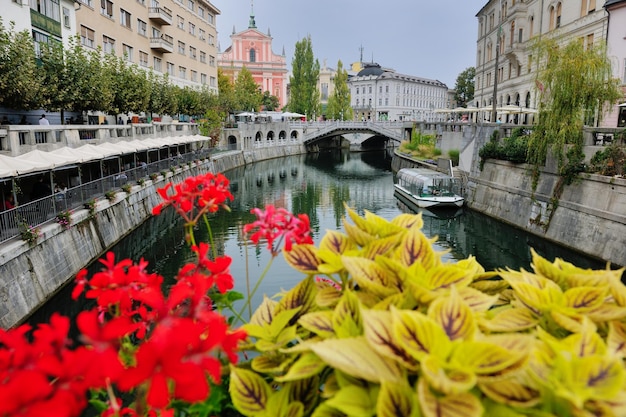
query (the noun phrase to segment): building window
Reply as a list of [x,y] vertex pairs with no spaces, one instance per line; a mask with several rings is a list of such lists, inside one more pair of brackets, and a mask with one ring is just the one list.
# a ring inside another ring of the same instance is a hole
[[137,19],[137,33],[143,36],[147,36],[147,26],[146,22],[141,20],[142,19]]
[[180,66],[179,67],[179,78],[184,79],[186,79],[186,71],[187,71],[186,67]]
[[113,2],[109,0],[101,0],[101,14],[111,19],[113,19]]
[[138,3],[145,6],[145,0],[137,0],[137,4]]
[[534,16],[532,16],[530,17],[529,28],[529,38],[532,38],[534,35]]
[[115,40],[105,35],[103,35],[103,49],[104,53],[115,53]]
[[162,72],[162,61],[161,59],[157,57],[153,57],[153,69],[158,72]]
[[215,67],[216,63],[215,57],[211,55],[209,57],[209,64],[211,67]]
[[214,23],[214,15],[212,13],[208,12],[207,13],[207,21],[208,23],[213,25]]
[[194,24],[190,22],[189,25],[189,29],[188,27],[189,33],[190,34],[194,36],[195,36],[195,26]]
[[205,31],[203,29],[199,29],[199,35],[198,35],[200,40],[203,41],[206,39],[205,35]]
[[184,18],[180,16],[177,16],[177,27],[184,30]]
[[54,20],[57,22],[61,22],[60,13],[60,7],[59,0],[42,0],[34,1],[36,0],[31,0],[30,3],[31,8],[35,10],[41,14]]
[[133,62],[133,47],[129,46],[130,45],[123,44],[123,51],[125,59],[129,62]]
[[82,45],[87,47],[94,48],[95,48],[95,32],[91,29],[81,25],[80,31],[81,43]]
[[70,12],[68,8],[64,7],[63,8],[62,10],[63,14],[63,23],[66,28],[70,28],[71,26]]
[[202,63],[206,63],[206,53],[204,51],[200,51],[200,62]]
[[215,40],[213,35],[209,34],[208,37],[208,44],[212,46],[216,45],[215,44]]
[[212,87],[217,87],[217,81],[216,77],[211,76],[210,79],[210,84],[208,84]]
[[195,47],[190,46],[189,54],[191,59],[197,59],[197,51]]
[[254,49],[250,49],[249,56],[249,62],[253,62],[252,63],[256,62],[256,50]]
[[128,12],[122,9],[120,9],[120,24],[130,29],[131,29],[131,14]]
[[203,8],[199,6],[198,9],[198,15],[202,18],[203,18],[204,20],[205,14],[204,8]]
[[594,39],[594,34],[592,33],[590,34],[588,34],[586,38],[586,49],[590,49],[593,47]]
[[207,75],[203,73],[201,73],[200,80],[201,80],[201,84],[204,85],[207,83]]
[[33,31],[32,33],[34,44],[35,50],[35,54],[36,58],[41,56],[41,45],[43,45],[48,44],[49,40],[49,39],[48,35],[35,31]]
[[82,3],[86,5],[91,8],[93,8],[93,0],[80,0],[81,2]]
[[188,8],[192,11],[196,10],[195,9],[195,4],[194,0],[188,0]]
[[178,52],[183,55],[185,55],[186,46],[184,42],[178,41]]
[[555,27],[558,28],[559,28],[561,24],[561,20],[562,4],[560,3],[557,4],[556,13],[556,18]]
[[519,43],[523,42],[523,28],[519,28],[518,33],[518,41]]
[[148,67],[148,55],[146,52],[140,51],[139,54],[139,65],[143,67]]
[[167,62],[167,71],[168,75],[174,76],[174,64],[170,62]]
[[193,82],[197,82],[197,71],[193,70],[191,70],[191,81]]
[[596,0],[582,0],[581,5],[581,17],[585,16],[595,11],[596,7]]

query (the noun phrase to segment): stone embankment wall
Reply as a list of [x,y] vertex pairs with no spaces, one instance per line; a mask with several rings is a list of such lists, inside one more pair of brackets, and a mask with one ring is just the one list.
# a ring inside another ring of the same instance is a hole
[[532,180],[525,164],[516,165],[505,161],[487,160],[479,177],[471,177],[466,202],[469,208],[518,227],[553,242],[618,266],[626,266],[626,180],[592,174],[581,174],[581,179],[570,185],[566,185],[560,198],[553,200],[553,192],[559,180],[557,175],[545,171],[541,173],[536,192],[532,194]]
[[[27,242],[17,239],[7,242],[0,247],[0,324],[5,330],[22,322],[61,288],[73,280],[78,271],[99,258],[109,249],[149,218],[153,207],[161,202],[156,190],[169,182],[179,182],[188,176],[209,172],[224,172],[247,163],[305,152],[304,146],[291,146],[280,148],[264,148],[245,154],[239,151],[221,153],[197,165],[167,173],[167,177],[160,176],[154,181],[146,180],[143,185],[134,185],[128,194],[120,190],[113,201],[102,199],[98,200],[93,214],[86,208],[72,212],[72,225],[68,230],[54,222],[44,225],[41,229],[42,234],[36,246],[30,247]],[[163,221],[169,221],[165,216]]]

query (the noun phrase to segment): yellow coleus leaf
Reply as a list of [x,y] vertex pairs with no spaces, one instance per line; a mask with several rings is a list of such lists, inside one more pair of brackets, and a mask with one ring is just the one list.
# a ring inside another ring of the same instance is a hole
[[528,355],[530,347],[530,340],[528,337],[520,338],[524,335],[500,335],[496,336],[489,336],[483,340],[473,341],[467,341],[462,343],[456,347],[450,359],[450,364],[465,369],[469,369],[480,376],[484,375],[501,374],[509,368],[525,360]]
[[[296,401],[304,405],[304,414],[311,415],[311,411],[318,403],[320,396],[320,392],[321,384],[319,375],[314,375],[310,377],[287,382],[283,384],[283,390],[288,391],[290,401]],[[330,377],[325,379],[326,380],[323,386],[327,389]]]
[[363,310],[363,321],[364,333],[368,343],[379,353],[384,356],[400,362],[405,367],[410,370],[415,371],[419,370],[419,365],[414,358],[407,353],[394,336],[393,329],[393,318],[390,311],[378,310]]
[[334,307],[341,297],[342,292],[332,287],[326,287],[320,289],[318,286],[318,289],[315,300],[316,304],[320,307]]
[[421,379],[418,383],[418,400],[422,413],[424,417],[483,417],[484,409],[480,400],[470,393],[463,393],[440,397],[435,395],[430,389],[425,379]]
[[425,284],[430,289],[450,288],[451,286],[464,287],[468,286],[472,281],[472,276],[463,269],[453,264],[446,264],[442,265],[434,266],[428,269],[425,278]]
[[536,327],[539,322],[538,318],[529,310],[524,308],[512,308],[508,307],[497,312],[491,319],[481,318],[478,323],[479,327],[486,331],[493,332],[518,332],[530,329]]
[[500,279],[486,279],[477,281],[475,279],[468,287],[473,288],[485,294],[493,295],[497,295],[505,289],[509,287],[509,285],[507,281]]
[[298,245],[294,245],[290,251],[282,251],[284,258],[289,265],[296,270],[305,274],[314,274],[318,272],[318,266],[322,263],[317,254],[318,249],[314,245],[308,244],[300,244]]
[[474,317],[473,312],[460,296],[453,286],[449,296],[441,297],[434,300],[430,305],[428,309],[428,317],[434,320],[446,333],[450,340],[462,339],[467,340],[471,340],[476,332],[476,321]]
[[333,329],[337,337],[341,338],[358,336],[363,333],[363,326],[359,301],[356,295],[351,291],[345,291],[340,300],[333,311],[331,318]]
[[305,352],[289,367],[289,369],[285,375],[279,377],[275,377],[275,381],[282,382],[300,380],[310,378],[322,372],[325,367],[324,363],[318,356],[311,352]]
[[312,351],[316,354],[327,364],[343,372],[368,381],[379,383],[383,381],[397,381],[403,376],[403,371],[397,363],[378,354],[367,342],[364,336],[341,339],[328,339],[310,346]]
[[618,306],[617,304],[610,302],[609,304],[608,302],[601,305],[595,309],[591,311],[586,313],[586,316],[596,323],[607,322],[618,320],[626,319],[626,307]]
[[461,298],[468,306],[473,312],[483,312],[489,310],[494,306],[498,299],[498,295],[488,295],[480,291],[470,287],[464,287],[458,288],[457,286],[457,290]]
[[309,276],[309,277],[301,281],[292,288],[279,300],[275,310],[276,314],[286,310],[299,309],[296,315],[290,320],[289,324],[294,324],[300,316],[316,309],[315,300],[317,289],[314,282],[313,276]]
[[529,308],[534,313],[538,315],[543,311],[549,307],[546,303],[546,301],[541,289],[525,282],[515,282],[510,284],[512,286],[516,296],[522,303],[524,307]]
[[230,374],[229,393],[234,406],[241,413],[246,416],[252,416],[263,413],[267,410],[267,403],[272,391],[268,383],[259,375],[254,372],[232,366]]
[[576,357],[558,363],[558,370],[562,376],[560,380],[561,384],[555,391],[556,395],[567,399],[581,409],[587,400],[606,400],[619,399],[618,395],[622,392],[625,380],[625,372],[621,358],[593,355],[584,357]]
[[584,317],[584,315],[574,312],[570,309],[563,308],[559,307],[554,307],[549,313],[550,317],[554,320],[554,322],[563,328],[570,332],[577,332],[581,331],[582,324]]
[[405,228],[395,224],[380,216],[367,210],[364,210],[364,218],[371,227],[367,230],[372,230],[374,234],[384,238],[389,236],[401,234],[405,232]]
[[368,389],[356,386],[348,386],[341,389],[331,398],[326,401],[326,404],[342,412],[347,416],[362,417],[371,417],[375,412],[375,403],[371,400]]
[[271,299],[264,295],[263,301],[255,311],[251,318],[249,322],[251,324],[262,326],[266,324],[270,324],[272,322],[276,305],[278,304],[277,301]]
[[374,260],[378,256],[384,256],[393,251],[397,245],[400,239],[399,235],[394,235],[379,239],[369,243],[359,253],[360,256],[367,259]]
[[[372,221],[371,219],[372,213],[369,213],[369,216],[367,210],[364,211],[364,216],[360,216],[356,211],[351,208],[344,202],[344,207],[348,216],[354,223],[356,227],[370,235],[374,236],[378,236],[378,226],[376,220]],[[383,222],[388,222],[383,219],[382,218]],[[370,217],[370,219],[366,218]]]
[[349,223],[344,219],[343,225],[345,231],[351,240],[357,245],[361,247],[365,246],[369,243],[375,241],[378,237],[370,234],[356,226]]
[[264,355],[260,356],[257,356],[251,360],[251,367],[255,372],[263,374],[269,374],[278,375],[283,374],[291,362],[286,355]]
[[388,296],[397,291],[398,289],[390,288],[386,285],[389,281],[386,270],[373,261],[358,257],[349,257],[342,257],[343,264],[353,280],[363,289],[381,298]]
[[[285,417],[294,412],[302,411],[302,404],[300,404],[299,411],[297,405],[295,410],[290,408],[290,403],[289,392],[286,390],[283,389],[279,390],[275,390],[269,398],[267,405],[267,411],[271,410],[272,415],[279,417]],[[293,402],[293,404],[298,404],[298,402]]]
[[304,328],[321,337],[326,338],[334,337],[335,333],[332,321],[333,311],[319,311],[306,314],[302,316],[298,319],[298,323]]
[[404,266],[409,266],[415,263],[420,263],[427,270],[441,264],[440,255],[434,251],[432,244],[435,241],[429,239],[418,229],[412,228],[404,235],[397,250],[397,257]]
[[582,313],[591,311],[597,308],[605,302],[605,299],[608,293],[608,287],[577,287],[567,290],[564,294],[564,306],[572,308]]
[[296,339],[297,335],[297,327],[294,325],[285,328],[281,330],[275,338],[265,339],[260,339],[255,343],[255,347],[262,352],[272,351],[280,349],[287,345],[292,341]]
[[613,321],[609,323],[609,329],[606,341],[608,351],[612,354],[618,357],[622,358],[626,358],[626,323],[617,321]]
[[397,226],[407,229],[414,228],[421,229],[423,226],[423,221],[421,212],[416,214],[403,213],[397,216],[392,219],[391,223]]
[[560,346],[575,355],[581,357],[595,355],[603,355],[608,351],[605,343],[601,336],[596,331],[596,326],[587,318],[583,317],[580,330],[579,332],[570,335],[560,341]]
[[356,249],[356,246],[353,241],[351,241],[347,235],[338,231],[332,230],[327,230],[326,233],[322,239],[319,244],[319,250],[327,250],[335,254],[339,255],[343,254],[347,251]]
[[422,360],[421,365],[421,370],[423,375],[427,380],[431,388],[443,394],[457,394],[470,391],[475,386],[477,379],[475,374],[469,369],[465,369],[458,367],[450,366],[443,361],[431,355],[429,355]]
[[508,378],[490,382],[479,382],[478,386],[483,393],[492,400],[502,404],[510,405],[515,407],[528,408],[532,407],[540,403],[542,399],[540,390],[526,378],[515,375]]
[[325,401],[316,407],[311,417],[346,417],[346,414],[335,408],[329,405]]
[[398,383],[394,383],[383,381],[376,403],[376,417],[419,417],[418,408],[415,403],[418,398],[406,381]]
[[531,252],[532,259],[531,264],[536,274],[540,275],[553,281],[563,288],[567,286],[567,276],[568,274],[561,269],[558,262],[552,263],[547,260],[539,255],[532,247]]
[[392,309],[393,327],[393,336],[401,347],[412,357],[420,361],[426,356],[431,354],[441,359],[445,360],[452,348],[452,343],[443,329],[432,319],[416,311],[409,311]]

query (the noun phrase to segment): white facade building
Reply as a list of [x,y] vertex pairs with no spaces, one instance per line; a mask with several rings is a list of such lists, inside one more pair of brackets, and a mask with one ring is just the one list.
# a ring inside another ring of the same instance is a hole
[[434,111],[438,109],[445,109],[448,105],[448,88],[443,82],[398,73],[390,69],[383,69],[377,64],[371,63],[366,65],[354,76],[350,77],[348,81],[351,97],[351,105],[356,120],[379,120],[402,121],[408,120],[421,121],[442,121],[445,116]]
[[604,7],[609,14],[608,32],[607,39],[607,52],[612,65],[613,72],[613,76],[620,80],[622,91],[624,95],[617,105],[606,116],[603,125],[609,127],[626,127],[626,24],[626,0],[607,0]]
[[[605,41],[607,34],[608,13],[594,0],[567,1],[563,0],[489,0],[477,14],[478,24],[475,88],[475,95],[472,105],[478,108],[492,107],[494,99],[497,107],[512,105],[532,109],[537,109],[538,92],[535,81],[538,68],[538,58],[532,54],[532,41],[545,36],[553,37],[564,43],[577,39],[587,45]],[[503,121],[515,123],[531,123],[533,115],[529,113],[505,115]],[[491,122],[492,115],[489,111],[479,114]],[[623,28],[623,23],[614,23]]]

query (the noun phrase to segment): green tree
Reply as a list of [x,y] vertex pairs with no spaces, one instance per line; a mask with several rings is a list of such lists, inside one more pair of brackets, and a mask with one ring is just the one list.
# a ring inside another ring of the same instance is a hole
[[460,73],[457,77],[455,87],[455,100],[459,106],[464,107],[473,100],[474,96],[475,71],[475,67],[469,67]]
[[150,97],[150,88],[148,81],[147,73],[135,65],[128,65],[126,60],[111,54],[106,54],[105,58],[112,73],[112,87],[115,94],[114,95],[109,112],[114,114],[145,111],[147,109]]
[[337,65],[337,72],[334,78],[334,89],[332,94],[329,98],[326,114],[327,118],[335,120],[351,120],[353,117],[352,109],[350,104],[351,100],[350,91],[347,83],[348,77],[348,73],[343,67],[342,61],[340,59]]
[[6,29],[0,19],[0,105],[15,109],[34,109],[43,107],[41,94],[42,86],[41,73],[38,69],[32,37],[27,31],[15,32],[13,23]]
[[319,115],[321,107],[320,102],[320,94],[317,88],[320,68],[319,61],[314,58],[311,39],[309,35],[307,37],[296,43],[294,57],[292,61],[292,75],[290,78],[290,99],[287,107],[290,111],[304,114],[311,119],[315,115]]
[[244,66],[238,75],[234,85],[234,94],[238,110],[255,111],[259,110],[263,97],[260,91],[260,88],[255,81],[250,71]]
[[149,99],[147,105],[147,111],[152,118],[153,113],[161,115],[174,115],[177,111],[177,105],[175,89],[173,85],[169,81],[168,75],[155,74],[152,70],[148,75],[148,80],[150,88]]
[[218,100],[218,106],[221,113],[226,115],[236,110],[238,110],[235,97],[234,86],[229,77],[223,73],[222,69],[218,67],[218,89],[219,93]]
[[[534,187],[536,187],[539,173],[539,167],[545,164],[547,154],[550,150],[556,158],[561,175],[567,178],[566,183],[570,183],[580,169],[584,156],[582,151],[583,139],[582,129],[585,119],[592,115],[601,116],[605,109],[614,104],[621,96],[618,80],[612,77],[611,65],[604,46],[596,46],[585,48],[581,41],[575,40],[564,46],[559,46],[554,39],[545,39],[535,45],[540,64],[536,82],[540,95],[538,120],[529,140],[528,161],[534,165]],[[568,144],[568,150],[566,159],[563,151]]]
[[279,108],[280,103],[278,97],[271,95],[270,91],[265,91],[263,94],[262,101],[262,105],[266,111],[274,111]]
[[80,111],[92,110],[97,111],[107,111],[111,109],[115,94],[113,87],[113,81],[114,75],[113,70],[107,63],[101,59],[101,50],[94,50],[88,51],[85,65],[82,69],[84,77],[81,83],[76,87],[79,91],[76,93],[82,98],[76,104],[75,110]]

